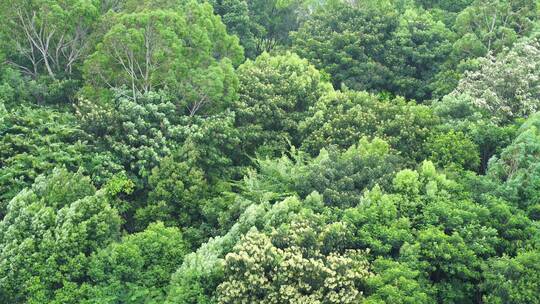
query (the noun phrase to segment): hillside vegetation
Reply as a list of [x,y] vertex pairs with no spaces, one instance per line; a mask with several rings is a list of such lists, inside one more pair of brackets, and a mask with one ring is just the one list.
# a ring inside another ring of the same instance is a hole
[[354,304],[540,304],[540,1],[529,0],[0,0],[0,303],[13,304],[163,304]]

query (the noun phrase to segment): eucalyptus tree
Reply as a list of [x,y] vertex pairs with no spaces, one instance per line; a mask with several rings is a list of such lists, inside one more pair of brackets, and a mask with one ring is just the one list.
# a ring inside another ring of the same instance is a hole
[[195,115],[203,109],[212,108],[231,101],[235,97],[237,82],[233,67],[243,60],[243,52],[236,37],[228,35],[220,18],[213,14],[212,7],[208,4],[201,4],[195,1],[168,1],[173,3],[154,1],[146,2],[128,1],[120,12],[108,14],[104,22],[109,27],[98,43],[95,51],[85,62],[85,77],[88,84],[97,89],[125,88],[129,90],[128,97],[135,100],[142,95],[161,90],[176,98],[189,115]]
[[3,36],[2,43],[10,55],[6,62],[17,68],[26,75],[36,78],[42,75],[46,75],[54,79],[70,78],[79,70],[79,66],[86,57],[91,48],[91,34],[96,22],[99,18],[99,11],[100,3],[96,0],[72,0],[64,1],[42,0],[20,1],[22,0],[8,1],[0,1],[2,21],[1,31]]

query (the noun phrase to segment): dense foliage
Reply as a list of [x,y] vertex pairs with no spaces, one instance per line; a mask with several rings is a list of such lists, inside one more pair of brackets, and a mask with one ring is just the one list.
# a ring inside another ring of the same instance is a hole
[[303,304],[390,303],[531,304],[540,302],[540,2],[527,0],[14,0],[0,0],[0,303],[29,304],[113,303],[223,304],[234,303]]

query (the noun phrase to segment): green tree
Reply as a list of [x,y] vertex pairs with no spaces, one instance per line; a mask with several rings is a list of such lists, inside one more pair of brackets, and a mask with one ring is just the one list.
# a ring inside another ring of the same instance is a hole
[[99,152],[88,142],[92,139],[81,128],[73,115],[49,108],[22,105],[10,110],[4,110],[0,112],[0,219],[5,214],[8,201],[24,188],[31,186],[38,175],[50,173],[55,166],[64,166],[69,169],[76,170],[80,167],[84,168],[97,184],[102,184],[115,173],[121,170],[108,152]]
[[481,43],[484,53],[482,56],[490,52],[498,52],[502,51],[504,47],[510,47],[518,38],[526,36],[532,31],[534,24],[538,19],[537,3],[534,1],[510,0],[475,0],[472,4],[463,10],[457,17],[454,26],[458,35],[462,37],[461,39],[474,39]]
[[387,80],[390,76],[389,68],[384,65],[384,51],[387,47],[386,43],[391,40],[392,33],[398,24],[398,14],[391,6],[377,5],[370,1],[359,4],[349,4],[339,1],[338,3],[326,6],[316,12],[299,28],[298,32],[293,34],[293,49],[301,56],[306,58],[318,68],[330,74],[335,87],[340,88],[342,83],[350,88],[360,90],[386,90]]
[[149,93],[135,100],[120,96],[111,103],[100,105],[82,100],[78,107],[78,115],[84,129],[93,136],[93,144],[103,151],[108,151],[116,162],[135,183],[135,194],[130,198],[131,202],[125,211],[128,219],[126,228],[131,231],[140,231],[153,221],[159,220],[169,225],[183,228],[186,240],[193,246],[197,246],[209,236],[214,235],[220,228],[221,216],[228,199],[220,194],[231,190],[227,180],[237,177],[241,169],[235,167],[236,162],[234,157],[240,157],[235,152],[240,143],[239,131],[234,128],[234,113],[229,111],[204,117],[183,115],[168,98],[156,93]]
[[414,1],[426,9],[439,9],[450,12],[459,12],[471,4],[475,0],[418,0]]
[[[441,124],[436,128],[440,130],[434,134],[430,141],[434,142],[437,136],[441,136],[445,133],[463,133],[464,137],[472,141],[477,147],[480,160],[479,172],[484,173],[487,169],[489,159],[494,155],[498,153],[505,147],[510,144],[514,137],[517,129],[516,124],[504,125],[498,125],[490,117],[486,117],[474,104],[471,97],[467,95],[457,95],[453,94],[446,96],[440,100],[433,103],[432,107],[434,111],[441,120]],[[465,138],[465,147],[472,147]],[[472,152],[467,157],[475,158]]]
[[144,231],[126,236],[122,240],[94,253],[91,259],[88,272],[89,280],[89,285],[85,286],[88,298],[84,303],[162,303],[172,273],[182,262],[184,256],[187,252],[187,247],[182,237],[182,233],[176,228],[168,228],[159,222],[151,225]]
[[530,251],[520,253],[514,258],[506,256],[491,260],[485,269],[486,282],[482,285],[485,293],[483,300],[487,303],[493,304],[508,303],[534,303],[540,301],[539,295],[540,289],[540,269],[537,262],[540,257],[539,251]]
[[390,259],[379,258],[373,262],[373,269],[374,275],[368,279],[368,285],[372,291],[367,298],[365,303],[374,304],[392,303],[401,304],[434,303],[434,299],[430,295],[430,290],[425,283],[425,278],[423,278],[421,272],[412,268],[407,264],[394,261]]
[[[216,220],[219,216],[222,201],[219,197],[219,192],[229,190],[223,185],[212,185],[206,180],[204,172],[188,161],[183,161],[181,156],[175,154],[162,159],[159,165],[153,169],[149,179],[149,190],[147,202],[135,211],[136,226],[140,229],[155,221],[162,221],[168,226],[174,226],[181,227],[186,241],[191,248],[196,248],[219,228],[220,223]],[[211,214],[207,213],[212,210]]]
[[371,141],[363,137],[357,144],[351,146],[345,152],[334,149],[322,149],[317,157],[311,158],[300,152],[291,151],[291,157],[284,156],[276,159],[257,159],[257,171],[250,171],[238,185],[241,196],[254,202],[267,202],[274,203],[290,195],[296,195],[302,198],[309,197],[314,190],[322,195],[324,204],[332,207],[341,208],[356,206],[360,200],[359,196],[365,189],[373,186],[377,183],[388,186],[391,182],[394,172],[401,168],[402,159],[395,155],[386,142],[376,137]]
[[244,159],[245,155],[240,155],[242,141],[241,130],[235,127],[235,112],[228,110],[219,114],[205,117],[190,117],[181,130],[182,137],[185,138],[181,147],[182,159],[201,169],[204,173],[206,179],[215,184],[224,179],[238,178],[242,168],[239,161]]
[[284,55],[272,56],[265,53],[260,56],[254,61],[249,60],[238,68],[238,76],[240,81],[239,98],[234,107],[236,114],[236,124],[243,138],[243,152],[252,157],[256,152],[262,155],[278,155],[291,144],[297,146],[301,143],[298,123],[307,117],[309,107],[315,104],[321,95],[331,90],[331,86],[317,70],[305,60],[301,59],[296,54],[286,53]]
[[0,291],[0,301],[8,303],[78,303],[77,294],[72,291],[86,279],[91,254],[118,238],[121,220],[117,212],[109,203],[109,196],[105,189],[96,192],[90,180],[79,173],[70,173],[63,169],[55,169],[51,175],[38,178],[32,187],[22,191],[10,201],[7,214],[0,224]]
[[399,208],[401,204],[396,196],[383,194],[377,184],[371,191],[366,191],[357,206],[346,210],[344,214],[344,220],[355,227],[355,246],[368,249],[376,256],[386,256],[397,257],[400,249],[404,243],[413,241],[414,237],[411,231],[411,222]]
[[460,303],[474,303],[476,288],[475,284],[480,278],[480,260],[457,232],[447,236],[440,228],[429,228],[425,230],[420,231],[416,243],[403,249],[404,256],[410,255],[417,256],[420,264],[419,268],[425,271],[431,282],[435,284],[435,293],[434,297],[437,302]]
[[499,157],[495,157],[491,159],[488,170],[488,175],[502,183],[502,194],[522,209],[534,208],[540,204],[538,194],[540,190],[538,183],[540,179],[540,163],[537,156],[540,152],[540,114],[538,113],[527,120],[518,131],[518,135],[512,143],[502,151]]
[[[497,244],[495,248],[498,256],[505,255],[514,256],[520,250],[527,247],[533,237],[539,233],[536,231],[536,224],[532,220],[527,217],[527,212],[513,205],[509,202],[492,196],[488,196],[483,203],[489,211],[489,215],[484,219],[489,226],[497,230],[498,234]],[[493,187],[489,190],[493,191]]]
[[421,101],[432,98],[432,92],[438,89],[433,82],[438,74],[444,72],[444,65],[452,49],[452,43],[455,39],[454,33],[447,28],[443,22],[437,20],[427,11],[416,9],[408,9],[399,17],[399,23],[393,34],[391,47],[396,46],[386,56],[385,63],[390,69],[393,76],[388,90],[393,93]]
[[[13,106],[19,105],[23,100],[29,100],[29,93],[25,83],[24,78],[19,71],[13,68],[8,65],[3,65],[0,69],[0,103],[2,103],[9,108]],[[4,62],[6,59],[0,48],[0,62]]]
[[238,36],[241,44],[244,49],[247,58],[254,58],[258,55],[257,44],[255,33],[255,28],[254,21],[251,19],[249,5],[255,1],[235,0],[211,0],[207,2],[212,4],[215,14],[221,16],[223,22],[226,26],[229,34]]
[[124,87],[129,90],[128,96],[133,99],[153,91],[163,90],[178,101],[177,108],[183,108],[187,114],[194,115],[200,111],[209,111],[223,108],[235,98],[237,81],[233,68],[233,64],[237,65],[243,60],[243,54],[237,38],[228,35],[225,27],[218,16],[213,15],[212,7],[208,4],[200,4],[194,1],[184,1],[180,8],[161,6],[159,1],[135,5],[133,11],[127,10],[107,15],[109,20],[104,21],[111,26],[97,45],[96,50],[85,62],[85,79],[92,87],[107,89]]
[[252,59],[265,52],[270,52],[281,47],[287,47],[290,43],[289,32],[296,30],[301,22],[302,17],[302,13],[311,1],[301,0],[252,0],[248,1],[244,0],[210,0],[216,14],[220,15],[229,33],[237,35],[240,39],[240,43],[244,47],[247,57]]
[[151,216],[152,221],[159,220],[164,222],[169,225],[173,224],[177,221],[185,227],[192,227],[198,222],[201,216],[200,204],[203,205],[203,200],[208,188],[203,172],[185,162],[180,161],[175,157],[166,157],[160,162],[159,166],[154,168],[149,179],[149,185],[152,190],[149,194],[148,200],[151,201],[146,208],[138,210],[140,217],[144,217]]
[[161,158],[169,154],[174,146],[173,141],[181,140],[180,125],[182,116],[178,114],[176,106],[168,99],[158,94],[151,92],[135,100],[125,97],[120,92],[110,103],[100,104],[95,104],[85,99],[80,100],[77,106],[77,114],[82,128],[93,136],[93,142],[100,150],[109,151],[113,155],[115,162],[122,166],[138,184],[144,184],[151,171],[158,163]]
[[456,167],[475,171],[477,170],[480,162],[479,150],[476,144],[467,136],[461,132],[456,132],[452,130],[442,134],[437,134],[428,139],[427,150],[431,152],[430,160],[442,167],[458,166]]
[[207,178],[230,178],[234,172],[233,162],[234,152],[239,144],[239,133],[234,127],[234,113],[227,111],[214,115],[209,115],[205,117],[183,115],[183,109],[177,107],[171,98],[157,93],[151,92],[141,96],[136,100],[125,97],[122,92],[118,92],[110,102],[102,104],[95,104],[86,99],[80,100],[77,106],[77,114],[82,128],[88,133],[93,135],[93,142],[101,150],[110,152],[118,163],[141,185],[145,185],[153,168],[157,166],[163,157],[171,155],[174,151],[181,149],[183,160],[188,160],[205,172]]
[[388,143],[378,137],[370,141],[365,136],[356,144],[341,152],[332,149],[328,150],[322,149],[318,156],[306,164],[304,168],[300,169],[295,181],[296,188],[301,197],[306,197],[315,190],[322,195],[326,205],[341,208],[351,207],[359,204],[359,195],[366,189],[370,188],[376,184],[386,186],[390,184],[392,175],[401,168],[403,160],[395,151],[391,149]]
[[370,137],[377,136],[387,141],[394,149],[399,151],[409,160],[419,161],[425,158],[427,153],[424,147],[425,142],[434,131],[434,127],[438,124],[439,120],[430,107],[412,102],[399,97],[392,99],[380,96],[375,96],[365,92],[346,91],[342,92],[337,91],[326,94],[311,108],[308,117],[299,125],[304,137],[301,149],[313,154],[317,153],[320,149],[329,145],[335,145],[341,148],[346,148],[358,142],[360,138],[366,136]]
[[299,0],[252,0],[247,1],[250,13],[250,18],[254,25],[254,30],[257,54],[271,51],[279,45],[287,45],[290,43],[289,32],[297,29],[299,25],[299,20],[298,11],[305,1]]
[[385,91],[390,93],[420,100],[429,99],[431,95],[430,81],[439,71],[451,50],[452,34],[442,22],[436,21],[427,11],[408,9],[402,14],[398,13],[397,6],[390,2],[363,1],[350,3],[338,1],[337,3],[329,4],[315,12],[300,28],[293,36],[293,48],[300,55],[308,59],[318,68],[330,74],[336,87],[344,86],[357,90],[367,90],[373,92]]

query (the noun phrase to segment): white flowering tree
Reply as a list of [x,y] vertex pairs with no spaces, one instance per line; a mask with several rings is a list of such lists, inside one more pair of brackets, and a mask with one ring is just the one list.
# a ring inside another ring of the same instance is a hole
[[[347,250],[326,252],[324,244],[327,240],[324,236],[336,237],[346,230],[341,223],[320,227],[315,227],[314,223],[300,221],[291,223],[290,229],[279,229],[269,236],[252,229],[225,259],[225,280],[218,287],[218,304],[235,303],[319,303],[360,303],[364,297],[362,292],[367,278],[371,275],[368,269],[368,263],[364,251],[354,250]],[[284,235],[285,230],[290,230]]]
[[483,110],[498,123],[503,123],[519,117],[527,117],[540,109],[540,43],[538,39],[532,39],[519,42],[510,50],[496,57],[490,55],[480,60],[481,65],[480,69],[468,73],[460,82],[453,95],[468,95],[474,105]]

